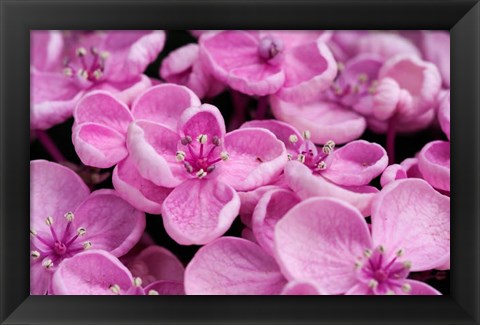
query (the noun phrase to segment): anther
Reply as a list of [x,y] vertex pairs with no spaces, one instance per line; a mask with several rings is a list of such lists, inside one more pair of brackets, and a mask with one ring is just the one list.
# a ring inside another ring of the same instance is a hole
[[142,279],[139,277],[135,277],[133,280],[133,282],[134,286],[139,287],[141,287],[142,283]]
[[367,81],[368,79],[368,75],[364,74],[366,73],[362,73],[358,75],[358,78],[359,82],[363,83]]
[[187,172],[189,173],[193,172],[193,168],[190,163],[189,163],[185,161],[184,162],[184,166]]
[[294,134],[293,134],[289,136],[289,140],[291,143],[295,143],[298,142],[298,137]]
[[372,289],[375,289],[378,285],[378,281],[374,280],[376,279],[371,279],[368,284],[368,287]]
[[205,134],[202,134],[197,137],[197,141],[202,144],[205,144],[207,142],[208,138],[209,137]]
[[200,169],[196,174],[196,176],[200,179],[205,178],[203,177],[207,176],[207,172],[206,172],[202,169]]
[[73,70],[70,68],[68,67],[63,69],[63,74],[66,76],[71,77],[73,74]]
[[311,135],[310,131],[306,130],[302,133],[303,138],[306,140],[310,139]]
[[292,155],[291,154],[287,154],[287,158],[288,160],[292,160]]
[[211,173],[216,167],[215,165],[209,165],[211,166],[207,167],[206,171],[207,173]]
[[407,293],[411,292],[411,288],[412,289],[410,284],[406,283],[402,284],[402,291],[406,293]]
[[31,229],[30,230],[30,235],[34,237],[38,234],[37,233],[35,230]]
[[410,268],[411,270],[412,265],[411,261],[405,261],[403,264],[405,268],[409,270]]
[[53,218],[50,216],[46,218],[45,222],[49,227],[52,226],[53,222]]
[[151,289],[153,290],[149,290],[148,293],[148,295],[159,295],[159,292],[158,291]]
[[42,266],[47,269],[49,269],[53,267],[54,265],[52,260],[50,259],[48,259],[42,262]]
[[344,70],[345,68],[345,67],[344,63],[340,62],[338,62],[337,65],[338,71],[340,71],[340,72]]
[[184,151],[177,151],[176,153],[176,157],[177,161],[184,161],[186,154]]
[[317,164],[317,168],[321,170],[325,170],[327,167],[326,163],[323,161],[322,161]]
[[84,79],[87,79],[88,77],[88,72],[86,70],[82,69],[81,69],[79,70],[78,71],[78,76]]
[[392,290],[387,290],[386,295],[396,295],[394,291]]
[[360,269],[362,267],[362,263],[358,261],[356,261],[355,264],[355,269]]
[[83,243],[83,248],[86,250],[91,248],[92,247],[92,243],[90,241],[86,241],[88,242]]
[[364,256],[368,258],[372,256],[372,251],[370,249],[366,249],[364,252]]
[[224,151],[220,153],[220,156],[223,161],[225,161],[229,159],[229,154],[226,152]]
[[93,73],[93,75],[95,78],[95,79],[99,80],[103,75],[102,71],[100,69],[96,69]]
[[34,259],[36,259],[40,257],[40,253],[38,251],[34,250],[32,251],[31,252],[31,257]]
[[400,249],[396,252],[396,256],[399,257],[403,256],[404,254],[404,250],[402,249]]
[[76,55],[80,57],[82,57],[86,55],[87,53],[86,49],[82,47],[78,48],[76,51]]
[[328,140],[323,147],[322,151],[326,154],[328,155],[329,154],[334,150],[335,146],[335,142],[331,140]]
[[77,234],[80,236],[82,236],[86,234],[86,229],[84,227],[80,227],[79,229],[78,227]]
[[102,51],[100,54],[100,58],[103,60],[107,59],[110,55],[110,53],[106,51]]
[[186,136],[182,138],[181,141],[182,145],[187,145],[191,143],[192,142],[192,138],[190,136]]
[[109,288],[113,293],[119,295],[120,293],[120,286],[117,284],[112,284],[114,285],[110,285]]
[[305,161],[305,156],[304,154],[300,154],[297,156],[297,160],[301,162],[302,163],[306,162]]
[[90,50],[93,55],[98,55],[98,49],[95,47],[91,47]]
[[212,141],[212,142],[215,146],[219,146],[221,143],[221,141],[219,137],[217,136],[213,136]]
[[379,253],[383,254],[385,251],[384,247],[381,245],[377,247],[379,248],[378,249]]
[[74,219],[74,214],[72,212],[68,212],[63,216],[70,222],[72,222]]

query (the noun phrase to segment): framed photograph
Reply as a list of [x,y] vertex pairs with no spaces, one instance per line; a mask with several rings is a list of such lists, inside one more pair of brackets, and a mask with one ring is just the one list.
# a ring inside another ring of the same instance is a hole
[[70,323],[399,323],[480,324],[479,261],[479,175],[480,5],[477,1],[371,2],[358,1],[304,2],[267,1],[242,3],[230,1],[152,1],[122,1],[2,1],[1,6],[1,178],[1,248],[0,321],[5,324]]

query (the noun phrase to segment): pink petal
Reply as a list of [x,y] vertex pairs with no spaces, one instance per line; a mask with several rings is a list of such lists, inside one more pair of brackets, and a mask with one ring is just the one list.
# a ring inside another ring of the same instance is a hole
[[90,241],[94,248],[105,250],[116,256],[121,256],[126,253],[138,242],[144,231],[146,225],[145,214],[137,210],[125,201],[119,197],[115,191],[107,189],[102,189],[94,192],[74,211],[75,219],[75,224],[86,229],[86,234],[80,238],[83,241]]
[[272,111],[275,117],[280,120],[289,123],[298,130],[303,131],[307,130],[311,131],[311,140],[315,143],[325,143],[330,140],[332,140],[339,145],[356,139],[360,137],[366,128],[366,123],[364,118],[358,114],[350,110],[345,109],[333,103],[321,102],[316,101],[308,104],[300,104],[283,102],[274,96],[271,99]]
[[152,283],[144,288],[145,292],[148,294],[150,290],[155,290],[158,294],[159,295],[185,295],[185,292],[183,283],[175,281],[168,281],[162,280],[164,281],[157,281]]
[[327,169],[323,171],[321,175],[337,185],[356,186],[366,185],[372,181],[375,177],[379,176],[388,165],[388,157],[386,152],[380,145],[362,140],[358,140],[349,143],[333,152],[331,162],[327,165]]
[[115,284],[120,287],[121,292],[125,292],[132,287],[132,276],[126,267],[115,257],[107,252],[100,250],[93,250],[83,252],[63,261],[55,273],[52,280],[51,293],[55,295],[114,295],[110,287]]
[[424,181],[419,179],[406,179],[393,182],[385,187],[377,196],[372,204],[372,235],[375,245],[384,245],[388,253],[393,254],[400,249],[404,250],[404,259],[412,262],[412,271],[418,271],[429,270],[441,265],[446,261],[450,253],[450,199],[436,191]]
[[141,176],[131,159],[127,158],[118,164],[115,168],[112,175],[112,182],[119,195],[137,209],[152,214],[160,214],[162,203],[171,191],[171,189],[158,186]]
[[267,254],[257,245],[247,240],[233,237],[223,237],[201,248],[186,268],[185,277],[185,290],[188,295],[204,295],[208,294],[221,295],[267,295],[278,294],[286,282],[273,258]]
[[450,91],[448,91],[442,99],[439,106],[438,111],[438,118],[441,128],[447,136],[447,137],[450,141]]
[[422,49],[424,53],[426,60],[433,62],[438,68],[442,77],[444,87],[450,88],[450,36],[449,32],[439,31],[422,31]]
[[355,273],[355,262],[364,250],[372,248],[372,242],[367,224],[356,208],[342,201],[329,198],[313,198],[295,205],[277,224],[275,230],[275,250],[277,258],[283,272],[288,279],[294,279],[300,281],[310,281],[329,294],[341,294],[350,289],[357,281]]
[[421,54],[414,44],[407,39],[397,34],[389,32],[377,32],[373,33],[370,33],[361,38],[358,42],[357,51],[361,53],[372,53],[381,56],[385,60],[389,59],[397,55],[403,54],[404,55],[412,55],[420,58]]
[[219,110],[214,105],[204,104],[198,107],[192,107],[184,111],[178,123],[178,129],[181,136],[189,136],[195,141],[199,135],[207,135],[208,139],[212,140],[216,136],[221,140],[225,134],[225,123]]
[[378,86],[376,88],[376,92],[373,96],[372,111],[373,116],[377,119],[384,121],[389,119],[395,114],[398,104],[400,100],[400,89],[398,83],[394,80],[390,78],[383,78],[378,82]]
[[53,274],[52,270],[48,270],[44,267],[42,265],[41,261],[37,261],[30,264],[30,295],[46,295],[48,291],[51,281]]
[[408,179],[409,178],[422,178],[423,180],[423,176],[420,171],[418,165],[418,158],[408,158],[401,162],[400,164],[405,171],[406,171]]
[[55,220],[54,224],[55,230],[58,224],[59,229],[66,225],[62,223],[65,220],[64,215],[68,212],[74,211],[89,195],[90,191],[81,178],[74,172],[70,169],[59,164],[43,160],[35,160],[30,162],[30,221],[31,229],[38,231],[50,231],[45,223],[45,219],[50,216]]
[[131,124],[128,131],[127,144],[131,159],[142,177],[151,181],[158,186],[167,187],[174,187],[180,184],[186,178],[187,174],[182,164],[177,161],[175,156],[180,138],[176,132],[163,125],[145,120],[140,120]]
[[132,107],[132,113],[136,119],[144,119],[164,125],[174,130],[176,130],[179,119],[183,112],[188,108],[194,106],[200,106],[201,104],[197,96],[189,89],[183,86],[171,84],[162,84],[153,87],[144,92],[137,98]]
[[337,74],[337,64],[331,52],[326,44],[322,40],[306,43],[293,48],[285,53],[285,57],[282,66],[285,72],[285,82],[282,88],[277,94],[282,100],[290,102],[306,102],[317,97],[319,91],[327,89],[331,84]]
[[313,283],[309,282],[290,281],[283,289],[281,293],[283,295],[320,295],[322,294],[320,290]]
[[115,83],[113,82],[104,83],[96,87],[96,89],[104,90],[112,93],[119,101],[124,103],[130,107],[134,100],[143,92],[149,88],[154,84],[151,79],[145,75],[140,75],[140,76],[127,82],[119,82]]
[[199,59],[199,45],[195,43],[191,43],[180,47],[169,53],[167,57],[163,60],[161,64],[160,73],[161,77],[169,82],[181,84],[185,84],[184,82],[187,80],[191,71],[190,71],[195,61]]
[[422,149],[418,155],[418,167],[424,179],[434,187],[441,190],[450,191],[450,142],[442,141],[437,140],[429,143]]
[[252,215],[252,229],[257,241],[264,250],[271,255],[273,255],[274,247],[274,241],[273,239],[275,226],[280,219],[294,206],[301,201],[294,192],[282,189],[278,189],[266,192],[259,201]]
[[222,164],[222,179],[237,190],[242,191],[252,190],[260,186],[269,184],[277,178],[283,170],[284,166],[287,161],[287,154],[284,144],[276,138],[274,134],[267,130],[258,128],[246,128],[233,131],[225,135],[225,149],[229,155],[229,159]]
[[62,58],[62,51],[64,47],[63,39],[60,31],[49,30],[35,30],[30,32],[30,56],[31,64],[33,67],[42,71],[50,71],[60,67]]
[[264,63],[259,63],[235,68],[230,71],[226,83],[232,88],[247,95],[256,96],[266,96],[277,92],[281,88],[285,81],[285,75],[279,66],[271,65]]
[[425,283],[419,281],[406,279],[406,283],[411,286],[411,290],[409,294],[412,295],[441,295],[441,293],[434,288]]
[[387,167],[384,171],[381,177],[380,182],[382,187],[384,187],[391,182],[395,181],[395,180],[407,178],[407,173],[406,171],[401,165],[397,164],[392,164]]
[[270,131],[281,141],[285,144],[287,151],[297,151],[297,147],[293,145],[293,143],[289,141],[289,137],[294,134],[298,139],[302,139],[302,135],[293,127],[290,124],[276,120],[272,119],[270,120],[254,120],[246,122],[240,128],[264,128]]
[[346,292],[345,295],[373,295],[373,293],[371,289],[365,284],[361,283],[354,285],[351,289]]
[[262,186],[255,189],[251,191],[242,192],[238,192],[241,201],[241,205],[239,213],[242,221],[245,226],[251,227],[251,220],[252,214],[260,199],[265,193],[271,190],[282,188],[281,186],[273,185],[265,185],[267,186]]
[[247,227],[246,227],[242,230],[241,234],[241,238],[245,239],[258,244],[256,239],[254,235],[252,230]]
[[162,214],[164,225],[167,232],[176,242],[182,245],[188,245],[195,244],[199,245],[208,243],[225,233],[231,225],[238,213],[240,206],[240,200],[236,192],[228,185],[214,179],[207,179],[203,180],[193,179],[184,182],[173,190],[163,203]]
[[369,216],[372,199],[377,195],[378,190],[372,186],[344,187],[333,184],[321,176],[314,176],[309,168],[297,161],[291,161],[286,164],[285,171],[286,179],[289,186],[300,198],[304,199],[317,196],[324,197],[331,197],[341,199],[355,206],[365,216]]

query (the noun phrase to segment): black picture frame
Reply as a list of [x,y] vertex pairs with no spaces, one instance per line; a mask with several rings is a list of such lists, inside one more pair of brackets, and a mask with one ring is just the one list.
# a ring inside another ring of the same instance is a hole
[[[480,222],[480,182],[478,168],[480,164],[480,3],[474,0],[388,1],[339,0],[333,1],[286,0],[266,1],[191,1],[144,1],[0,0],[1,47],[0,114],[0,219],[0,323],[5,324],[50,324],[63,323],[90,324],[95,323],[108,324],[152,323],[180,324],[195,323],[336,324],[480,324]],[[230,297],[196,296],[123,296],[119,297],[83,296],[29,296],[29,31],[35,29],[221,29],[446,29],[451,31],[451,180],[451,263],[451,296],[404,296],[382,297],[340,296],[285,296],[281,297],[239,296]]]

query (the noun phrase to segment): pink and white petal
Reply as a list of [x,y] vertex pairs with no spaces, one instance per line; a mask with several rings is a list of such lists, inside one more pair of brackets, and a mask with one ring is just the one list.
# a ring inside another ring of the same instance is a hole
[[352,288],[346,292],[345,295],[373,295],[373,294],[372,290],[365,284],[363,283],[359,283],[355,285]]
[[286,51],[284,60],[282,66],[285,72],[285,83],[277,95],[283,100],[289,102],[307,102],[317,97],[319,92],[328,88],[337,75],[337,64],[328,46],[322,40],[303,44]]
[[418,155],[418,167],[423,177],[430,185],[439,190],[450,191],[450,142],[438,140],[429,143],[425,145]]
[[252,215],[252,229],[256,239],[259,244],[265,251],[271,255],[274,253],[274,230],[277,223],[287,212],[289,210],[301,201],[295,193],[291,191],[283,189],[277,189],[265,193],[259,201]]
[[84,94],[83,92],[79,92],[73,99],[69,100],[51,101],[47,101],[39,103],[35,103],[31,105],[30,116],[30,127],[34,130],[45,130],[50,128],[58,124],[62,123],[71,118],[75,107],[80,99]]
[[142,93],[135,101],[132,106],[132,113],[136,119],[143,119],[162,124],[173,130],[176,130],[180,117],[187,108],[194,106],[200,106],[201,103],[197,96],[189,89],[183,86],[168,83],[155,86]]
[[154,294],[163,295],[185,295],[185,293],[184,286],[182,282],[174,281],[163,280],[161,281],[157,281],[150,284],[144,288],[145,292],[147,295],[152,294],[151,290],[154,290]]
[[450,270],[450,255],[448,259],[443,265],[442,265],[436,268],[438,270]]
[[128,131],[127,141],[127,145],[130,156],[129,157],[136,167],[141,176],[159,186],[166,187],[174,187],[182,183],[182,181],[188,176],[182,164],[176,160],[177,146],[180,140],[179,134],[164,125],[144,120],[140,120],[130,124]]
[[129,107],[130,107],[135,99],[143,92],[148,89],[152,86],[152,80],[145,75],[141,75],[134,79],[127,82],[121,82],[115,83],[111,82],[102,84],[102,89],[113,93],[116,98],[120,101],[124,103]]
[[410,295],[442,295],[439,291],[427,284],[426,283],[414,280],[407,279],[405,282],[411,286],[411,290],[409,294]]
[[[184,267],[177,257],[165,248],[155,245],[151,245],[146,248],[139,254],[135,258],[129,268],[132,272],[133,276],[142,276],[142,274],[135,274],[135,263],[143,263],[148,269],[148,273],[153,276],[157,280],[165,280],[182,282],[184,277]],[[143,278],[143,286],[149,284]]]
[[146,225],[145,214],[132,206],[121,198],[114,190],[106,189],[94,191],[74,212],[75,218],[75,224],[86,229],[86,234],[80,238],[83,241],[90,241],[94,249],[101,249],[109,252],[115,256],[121,256],[127,253],[140,239],[145,229]]
[[319,40],[326,42],[331,38],[333,32],[326,30],[264,30],[259,32],[261,38],[268,36],[282,40],[285,46],[285,49],[290,49],[302,45],[309,43],[315,42]]
[[262,250],[260,246],[247,240],[233,237],[222,237],[203,247],[198,251],[187,267],[185,273],[185,290],[188,295],[271,295],[280,293],[286,282],[275,260]]
[[426,59],[427,60],[433,62],[437,66],[442,77],[444,87],[450,88],[450,36],[449,32],[441,31],[422,31],[422,50]]
[[286,164],[285,171],[286,179],[289,186],[301,199],[305,199],[313,197],[331,197],[340,199],[354,206],[365,216],[369,216],[372,199],[378,194],[378,190],[376,188],[369,186],[346,187],[337,185],[320,176],[314,176],[309,168],[297,161],[291,161]]
[[423,180],[419,179],[404,179],[390,183],[377,195],[372,204],[372,235],[375,245],[383,245],[389,254],[393,254],[401,248],[404,252],[404,260],[412,261],[412,271],[420,271],[433,269],[445,263],[450,254],[450,198],[439,193]]
[[281,67],[276,65],[270,65],[264,62],[243,66],[231,69],[225,82],[232,88],[242,93],[252,96],[264,96],[276,93],[285,84],[285,74]]
[[128,154],[128,152],[125,141],[125,135],[107,126],[96,123],[83,123],[80,125],[74,125],[72,132],[72,141],[76,151],[81,161],[86,165],[101,168],[108,168],[113,166],[124,159]]
[[289,124],[284,122],[273,119],[269,120],[254,120],[245,122],[240,128],[264,128],[272,132],[278,139],[284,143],[286,148],[288,152],[293,151],[298,152],[297,147],[289,139],[291,135],[295,135],[298,139],[302,139],[302,136],[300,132]]
[[51,71],[57,68],[61,68],[62,58],[62,54],[64,46],[63,38],[60,31],[52,30],[36,30],[30,32],[30,55],[31,65],[35,68],[42,71]]
[[53,274],[52,270],[48,270],[44,267],[40,261],[36,262],[30,263],[30,295],[46,295],[50,286]]
[[195,61],[199,59],[199,45],[195,43],[190,43],[176,49],[168,54],[164,59],[161,64],[160,68],[159,73],[161,77],[169,82],[183,84],[186,80]]
[[361,53],[370,53],[378,55],[384,59],[382,60],[387,60],[397,55],[412,55],[420,58],[421,54],[417,47],[409,40],[397,34],[389,32],[380,33],[376,32],[374,33],[370,33],[359,40],[357,44],[357,51]]
[[280,294],[283,295],[322,295],[322,291],[318,289],[315,284],[310,282],[304,281],[303,282],[297,281],[294,280],[287,283],[287,285],[285,286]]
[[305,104],[288,103],[281,100],[275,96],[271,96],[270,101],[273,113],[276,118],[280,120],[288,123],[298,130],[303,131],[307,130],[311,131],[311,140],[315,143],[325,143],[330,140],[332,140],[339,145],[356,139],[360,137],[366,128],[366,121],[361,115],[333,103],[323,102],[318,101]]
[[155,60],[163,48],[165,41],[165,32],[160,30],[146,31],[128,31],[108,31],[104,44],[104,49],[111,54],[105,61],[105,75],[109,81],[124,81],[132,79],[143,73],[149,64]]
[[404,179],[408,177],[407,172],[401,165],[397,164],[392,164],[387,167],[382,174],[380,181],[381,186],[384,187],[388,184],[396,180],[400,179]]
[[217,238],[226,232],[238,214],[240,206],[240,200],[234,189],[228,185],[216,179],[192,179],[184,182],[175,188],[165,200],[162,209],[162,215],[165,228],[170,237],[178,243],[182,245],[203,245]]
[[199,135],[207,135],[207,141],[211,141],[215,135],[217,137],[221,140],[224,136],[226,131],[223,117],[217,107],[209,104],[204,104],[198,107],[192,107],[185,110],[183,114],[182,114],[178,123],[178,131],[181,136],[189,136],[195,141]]
[[388,157],[386,151],[380,145],[362,140],[357,140],[349,143],[333,152],[332,157],[325,170],[320,174],[335,184],[347,186],[359,186],[368,184],[376,177],[384,171],[388,164]]
[[112,183],[118,194],[126,201],[139,210],[152,214],[161,214],[161,205],[172,189],[158,186],[141,176],[131,159],[127,158],[118,164],[115,168],[112,175]]
[[423,179],[423,176],[420,171],[418,165],[418,158],[408,158],[403,161],[400,164],[405,171],[406,171],[408,179],[409,178],[419,178]]
[[38,231],[50,231],[45,223],[45,219],[51,215],[54,220],[54,227],[61,227],[66,225],[66,218],[63,216],[68,212],[72,212],[89,196],[90,190],[80,177],[72,170],[62,165],[56,163],[43,160],[35,160],[30,162],[30,221],[31,229]]
[[55,295],[114,295],[113,291],[109,288],[113,285],[118,285],[120,288],[120,293],[124,293],[131,288],[133,279],[128,269],[115,257],[106,251],[100,250],[90,250],[78,254],[70,258],[63,261],[53,276],[51,288],[51,293]]
[[310,281],[322,290],[331,294],[341,294],[346,292],[357,282],[354,267],[355,261],[361,256],[363,251],[372,247],[372,241],[366,222],[357,209],[341,200],[329,198],[311,198],[296,205],[278,222],[275,228],[275,253],[283,273],[289,280]]
[[372,115],[377,119],[384,121],[389,119],[395,114],[398,104],[400,100],[400,89],[398,83],[394,80],[390,78],[384,78],[379,80],[376,92],[373,96],[372,109]]
[[239,191],[248,191],[273,182],[279,177],[287,161],[287,153],[284,144],[276,138],[274,134],[265,129],[257,128],[242,128],[228,133],[225,137],[225,149],[229,155],[229,159],[222,164],[222,170],[221,179]]
[[441,128],[446,135],[449,140],[450,140],[450,91],[448,91],[441,100],[438,111],[438,118]]

